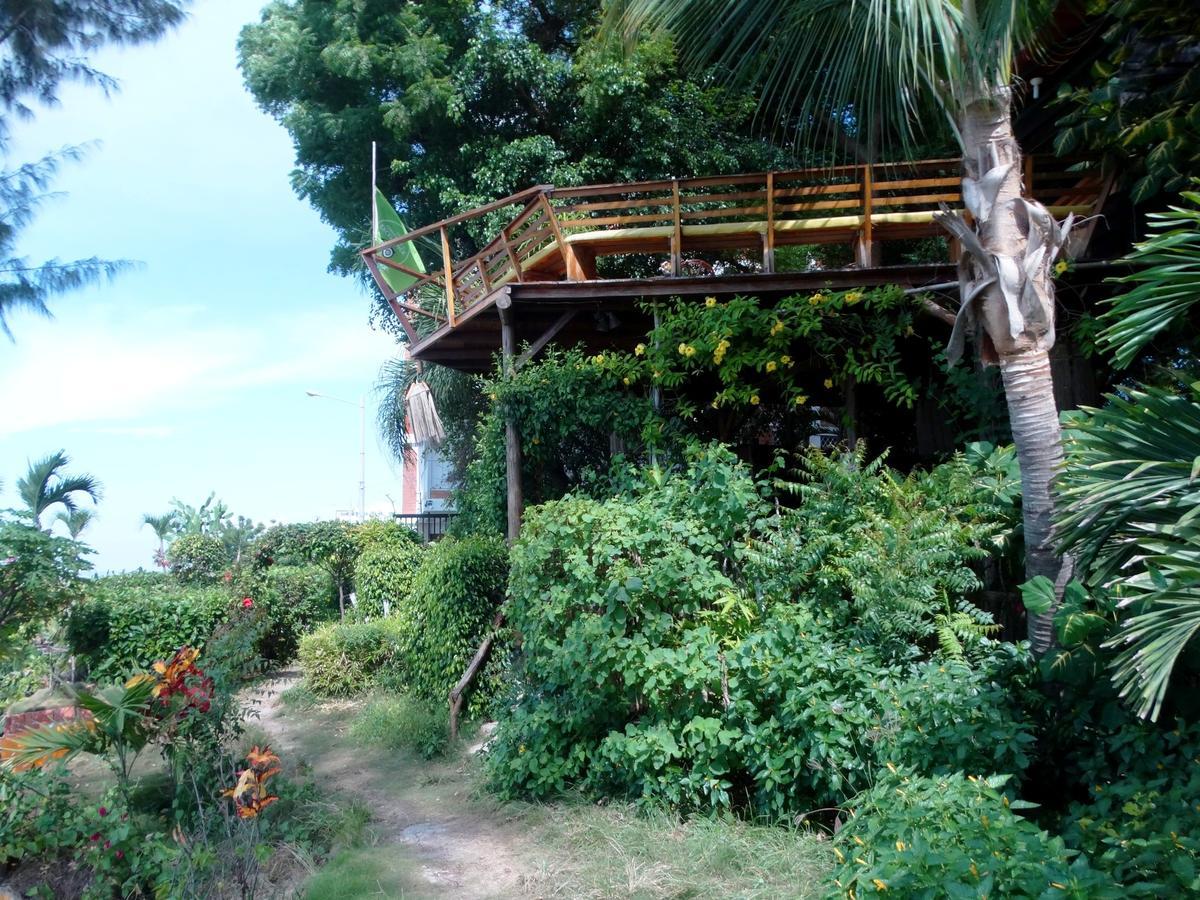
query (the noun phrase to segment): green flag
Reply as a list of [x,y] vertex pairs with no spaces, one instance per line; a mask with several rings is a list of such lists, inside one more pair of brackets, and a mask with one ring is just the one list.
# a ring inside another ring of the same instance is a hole
[[[375,203],[376,207],[374,245],[407,235],[407,229],[397,213],[383,193],[375,188]],[[408,241],[387,248],[380,252],[379,256],[392,260],[414,271],[424,273],[425,268],[413,241]],[[383,278],[392,290],[399,294],[409,289],[417,281],[416,277],[385,265],[380,265],[379,269]]]

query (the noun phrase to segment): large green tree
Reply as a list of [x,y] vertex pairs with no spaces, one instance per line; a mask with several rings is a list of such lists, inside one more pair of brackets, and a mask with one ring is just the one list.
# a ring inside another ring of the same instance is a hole
[[[1047,0],[670,0],[630,0],[613,6],[612,27],[631,37],[668,29],[696,66],[723,65],[736,81],[754,91],[774,118],[791,117],[810,122],[843,121],[868,147],[890,138],[911,146],[922,132],[928,109],[938,110],[963,150],[963,198],[974,224],[948,212],[940,220],[963,247],[959,271],[961,306],[948,349],[952,360],[961,355],[966,337],[972,337],[985,359],[1000,365],[1022,475],[1027,574],[1065,583],[1063,560],[1051,542],[1052,477],[1064,457],[1048,353],[1055,342],[1055,298],[1050,269],[1071,225],[1059,225],[1041,204],[1023,197],[1022,151],[1012,129],[1013,69],[1016,53],[1032,44],[1054,5]],[[1035,651],[1045,652],[1054,641],[1051,610],[1030,617],[1030,635]]]
[[68,147],[32,162],[15,164],[7,158],[7,142],[14,119],[32,119],[35,106],[55,106],[62,83],[72,81],[96,85],[107,93],[116,88],[116,80],[91,66],[87,55],[107,44],[132,44],[156,39],[183,19],[184,0],[0,0],[0,331],[12,338],[8,316],[20,309],[49,316],[48,300],[57,295],[89,285],[121,272],[129,263],[97,259],[32,261],[17,254],[18,238],[50,195],[49,184],[62,163],[79,159],[85,148]]
[[759,170],[779,162],[782,153],[754,135],[755,103],[744,93],[722,87],[706,74],[682,75],[674,42],[665,35],[638,42],[630,52],[590,36],[600,11],[600,0],[509,0],[488,5],[456,0],[398,3],[363,0],[276,0],[240,35],[239,56],[246,85],[262,108],[286,127],[297,149],[292,185],[340,234],[331,267],[344,273],[359,268],[358,252],[369,240],[371,142],[378,142],[378,183],[411,225],[429,222],[536,184],[558,184]]

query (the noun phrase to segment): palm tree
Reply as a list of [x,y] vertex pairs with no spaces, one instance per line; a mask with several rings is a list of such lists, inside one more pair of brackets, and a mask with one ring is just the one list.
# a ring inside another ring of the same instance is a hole
[[[1162,708],[1173,669],[1200,632],[1200,525],[1195,516],[1200,497],[1196,460],[1200,458],[1200,385],[1183,383],[1125,388],[1120,395],[1110,395],[1105,409],[1085,411],[1068,433],[1069,465],[1061,480],[1062,501],[1056,513],[1060,540],[1076,556],[1091,585],[1116,592],[1123,611],[1121,626],[1105,646],[1118,652],[1112,661],[1114,681],[1139,714],[1156,720]],[[1194,335],[1193,311],[1200,306],[1200,192],[1182,192],[1186,205],[1151,215],[1151,234],[1127,257],[1138,268],[1116,281],[1132,286],[1128,293],[1110,300],[1098,344],[1109,352],[1118,368],[1127,367],[1155,336]]]
[[[758,92],[767,121],[803,122],[808,133],[830,134],[830,120],[870,148],[887,139],[911,148],[926,109],[935,109],[953,131],[963,153],[963,198],[975,225],[946,210],[938,218],[964,249],[959,266],[961,304],[947,350],[952,362],[961,357],[966,337],[975,338],[983,359],[1000,365],[1021,472],[1027,576],[1045,575],[1057,584],[1059,599],[1070,569],[1051,541],[1053,502],[1050,482],[1064,455],[1048,354],[1055,341],[1054,290],[1050,270],[1066,239],[1072,221],[1059,225],[1042,205],[1022,196],[1022,152],[1012,130],[1012,71],[1015,52],[1029,46],[1054,5],[1044,0],[627,0],[615,6],[606,26],[610,33],[656,27],[671,30],[685,62],[724,67],[734,80]],[[1029,630],[1034,652],[1045,653],[1052,645],[1055,603],[1047,612],[1030,615]]]
[[165,569],[167,565],[165,550],[165,544],[168,538],[178,529],[179,522],[178,512],[172,511],[158,516],[144,513],[142,523],[151,527],[159,541],[159,547],[155,557],[156,564]]
[[63,523],[72,539],[77,539],[82,532],[96,517],[93,511],[85,509],[76,509],[72,511],[60,510],[54,520]]
[[61,450],[31,464],[25,477],[18,480],[17,487],[19,496],[32,515],[36,524],[40,527],[42,514],[51,507],[61,504],[69,514],[78,510],[78,495],[87,495],[94,502],[98,502],[102,494],[100,482],[89,474],[69,475],[61,471],[69,465],[69,457]]

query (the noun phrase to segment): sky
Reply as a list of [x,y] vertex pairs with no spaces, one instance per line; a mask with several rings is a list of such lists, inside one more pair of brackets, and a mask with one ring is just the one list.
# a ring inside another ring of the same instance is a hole
[[[379,366],[397,350],[391,338],[368,327],[369,296],[355,281],[326,273],[334,233],[289,187],[295,154],[288,133],[253,104],[236,67],[236,39],[241,26],[257,19],[265,0],[201,0],[181,28],[156,44],[97,52],[91,62],[120,81],[121,91],[108,99],[98,90],[68,84],[60,92],[61,105],[14,127],[9,166],[69,144],[99,142],[83,162],[64,166],[52,187],[64,194],[50,203],[23,235],[17,253],[38,261],[92,257],[137,260],[140,267],[104,285],[55,298],[52,321],[19,312],[9,318],[16,342],[0,341],[0,509],[18,506],[14,484],[32,461],[64,448],[71,458],[70,471],[90,472],[104,483],[96,520],[84,533],[97,573],[151,566],[156,540],[141,516],[166,511],[173,497],[198,506],[213,490],[235,513],[263,522],[327,518],[358,506],[360,435],[358,401],[367,396],[366,503],[369,512],[390,512],[399,499],[400,473],[375,434],[372,390]],[[306,396],[309,390],[344,399],[346,403]],[[369,212],[369,186],[364,186],[364,217]]]

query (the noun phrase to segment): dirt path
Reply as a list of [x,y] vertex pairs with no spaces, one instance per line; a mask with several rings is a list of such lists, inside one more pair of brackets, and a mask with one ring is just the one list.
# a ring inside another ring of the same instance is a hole
[[404,897],[507,898],[536,896],[521,889],[529,874],[530,841],[520,824],[473,794],[468,760],[457,759],[444,763],[419,764],[399,756],[356,746],[346,731],[354,704],[330,703],[313,710],[297,710],[280,702],[280,694],[299,680],[296,672],[282,672],[260,685],[247,698],[248,706],[258,714],[250,726],[262,730],[285,762],[307,764],[325,792],[364,801],[373,812],[372,829],[377,838],[376,852],[405,855],[419,875],[419,884],[404,892]]

